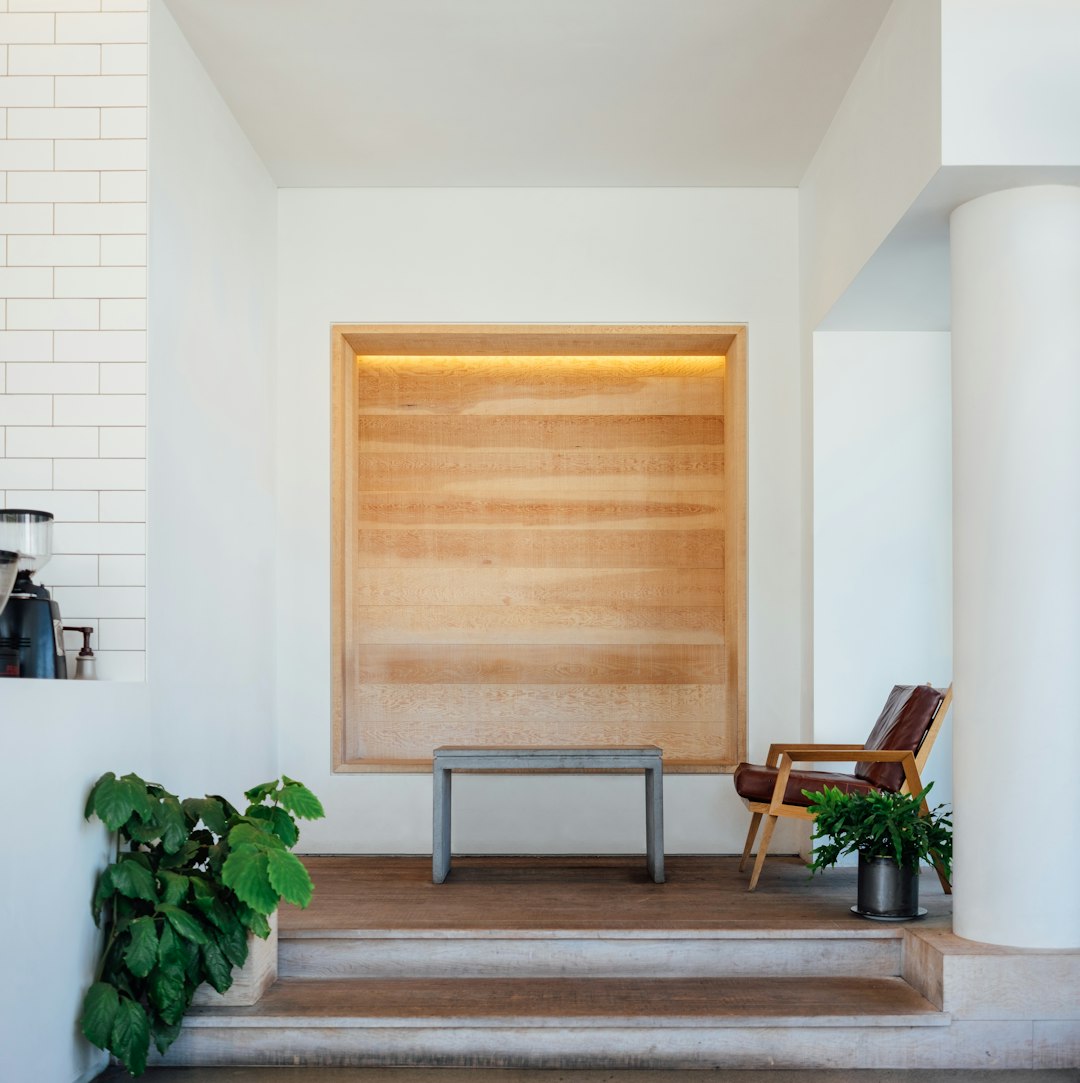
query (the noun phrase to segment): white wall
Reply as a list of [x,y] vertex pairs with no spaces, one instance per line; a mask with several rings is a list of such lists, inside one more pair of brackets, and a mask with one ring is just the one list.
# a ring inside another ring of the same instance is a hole
[[66,623],[93,624],[102,682],[0,681],[0,749],[7,813],[21,825],[8,839],[0,914],[6,933],[0,945],[0,1079],[66,1082],[95,1075],[105,1058],[77,1037],[76,1016],[96,961],[99,940],[88,913],[96,874],[107,858],[105,830],[81,819],[88,786],[104,771],[150,771],[146,689],[143,680],[145,510],[146,20],[143,0],[107,0],[92,4],[37,0],[0,5],[1,82],[7,124],[0,145],[0,193],[0,409],[0,503],[52,510],[57,518],[53,559],[42,577],[60,602]]
[[1080,7],[1072,0],[942,0],[942,161],[951,165],[1074,165],[1080,162],[1080,66],[1077,62],[1077,43],[1080,39]]
[[[100,941],[88,914],[95,878],[108,859],[110,840],[99,824],[84,824],[83,807],[89,786],[103,771],[137,771],[183,793],[219,790],[238,798],[241,788],[275,773],[271,652],[273,629],[273,462],[275,189],[161,6],[152,11],[154,66],[154,241],[158,255],[151,277],[154,328],[151,346],[151,473],[155,486],[149,590],[153,605],[151,687],[141,683],[0,681],[0,752],[9,811],[34,827],[15,833],[0,908],[6,935],[0,948],[0,1079],[66,1082],[93,1078],[106,1061],[77,1035],[79,1005],[95,969]],[[34,406],[30,385],[17,382],[55,366],[57,406],[107,410],[112,399],[138,401],[138,426],[85,415],[95,438],[80,488],[41,494],[64,520],[84,525],[58,528],[59,551],[81,560],[53,561],[68,583],[76,565],[92,564],[100,601],[111,597],[104,584],[138,583],[138,613],[114,618],[138,669],[104,665],[105,675],[142,677],[142,625],[144,333],[109,326],[134,307],[118,298],[91,300],[101,324],[68,332],[62,323],[1,334],[10,398],[27,397],[11,407]],[[0,16],[0,34],[88,35],[85,50],[65,50],[56,63],[145,63],[145,15],[22,14],[12,22]],[[65,208],[58,201],[56,211],[102,216],[47,243],[70,264],[82,252],[145,264],[145,230],[127,206]],[[134,180],[107,155],[122,152],[126,134],[145,148],[145,103],[112,108],[87,83],[77,106],[109,139],[99,162],[102,199],[131,191]],[[216,612],[200,589],[208,552],[224,562],[230,575],[215,593]],[[20,502],[28,502],[20,472],[38,462],[15,455],[0,463]],[[66,620],[113,610],[74,608],[76,587],[60,596]],[[111,469],[138,468],[129,487],[116,491]],[[98,44],[138,35],[144,46],[134,51]],[[70,394],[89,373],[103,394]],[[39,437],[63,443],[74,431],[62,424]],[[0,143],[8,163],[32,147]],[[72,459],[48,459],[47,470],[73,468]],[[98,237],[124,220],[134,232]],[[59,121],[44,105],[34,123]],[[26,56],[47,67],[49,57],[39,49]],[[45,348],[41,356],[10,352]],[[60,319],[63,301],[49,310]]]
[[807,273],[803,282],[805,308],[809,327],[814,330],[937,171],[941,163],[941,43],[940,0],[895,0],[800,184],[800,212]]
[[153,82],[150,107],[151,178],[150,371],[151,586],[150,669],[157,760],[162,783],[185,794],[212,790],[239,800],[241,791],[276,772],[273,714],[274,558],[275,230],[277,189],[164,6],[151,4]]
[[[278,709],[282,768],[315,788],[328,804],[329,819],[306,829],[304,845],[319,851],[422,852],[431,850],[429,775],[332,775],[330,740],[329,326],[334,322],[747,322],[749,326],[749,697],[751,754],[761,756],[770,740],[798,737],[800,723],[801,607],[801,377],[797,276],[797,196],[795,190],[284,190],[279,194],[279,538]],[[562,777],[465,778],[456,789],[455,845],[469,850],[632,851],[642,848],[642,808],[639,779]],[[748,818],[727,776],[671,776],[666,787],[667,844],[671,851],[729,852],[740,849]]]
[[82,812],[90,785],[104,771],[150,773],[147,687],[141,684],[6,680],[0,689],[0,761],[4,766],[4,807],[13,827],[8,836],[0,904],[0,920],[5,931],[0,946],[0,1079],[63,1082],[91,1078],[104,1066],[105,1057],[78,1037],[76,1021],[84,992],[92,980],[101,943],[88,911],[97,873],[108,861],[109,838],[100,823],[85,824]]
[[[814,339],[814,636],[815,740],[845,742],[864,741],[893,684],[932,682],[942,687],[952,680],[952,535],[950,337],[947,333],[818,333]],[[938,738],[926,775],[935,780],[934,803],[951,800],[951,720]]]

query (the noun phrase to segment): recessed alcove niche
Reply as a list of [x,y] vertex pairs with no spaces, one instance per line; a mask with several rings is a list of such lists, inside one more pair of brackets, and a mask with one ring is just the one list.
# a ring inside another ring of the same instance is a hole
[[335,771],[429,771],[434,748],[446,744],[661,745],[668,771],[727,771],[744,756],[746,724],[746,330],[742,326],[342,325],[333,328],[333,744]]

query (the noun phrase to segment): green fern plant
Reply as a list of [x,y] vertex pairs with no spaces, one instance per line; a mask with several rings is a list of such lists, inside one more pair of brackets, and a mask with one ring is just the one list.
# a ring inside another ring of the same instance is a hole
[[232,985],[232,968],[242,966],[248,955],[247,933],[266,938],[271,930],[267,919],[282,900],[306,908],[314,890],[307,870],[291,850],[300,837],[296,819],[316,819],[325,815],[320,802],[304,785],[286,776],[245,791],[249,804],[243,814],[220,795],[183,799],[131,773],[119,778],[109,771],[94,784],[86,804],[85,818],[96,816],[118,836],[116,859],[99,876],[92,904],[94,921],[105,928],[105,943],[97,976],[83,999],[81,1031],[91,1043],[112,1053],[136,1077],[144,1072],[151,1039],[162,1054],[180,1034],[182,1020],[199,985],[206,981],[222,994]]
[[901,867],[917,868],[920,863],[939,864],[947,877],[951,879],[952,849],[952,826],[947,807],[943,804],[922,813],[923,803],[933,784],[932,782],[918,795],[873,790],[867,793],[846,793],[832,786],[817,792],[802,791],[810,800],[809,811],[815,814],[813,859],[809,865],[812,874],[834,864],[845,854],[858,853],[867,858],[893,858]]

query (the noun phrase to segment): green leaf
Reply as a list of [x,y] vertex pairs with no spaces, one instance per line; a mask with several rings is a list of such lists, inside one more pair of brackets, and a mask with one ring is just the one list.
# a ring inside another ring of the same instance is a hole
[[160,1016],[168,1025],[179,1024],[190,1003],[184,971],[158,968],[149,975],[148,987],[149,999]]
[[152,873],[139,861],[134,859],[135,855],[122,855],[121,860],[109,868],[111,882],[116,891],[130,898],[142,899],[153,902],[157,897],[156,885]]
[[164,797],[159,808],[159,815],[162,826],[162,844],[166,853],[176,853],[186,842],[190,831],[195,825],[194,821],[190,821],[181,804],[175,796],[169,794]]
[[[200,865],[202,861],[199,856],[202,841],[199,836],[204,833],[194,831],[193,836],[189,838],[179,850],[172,854],[162,854],[159,864],[159,868],[166,869],[172,869],[181,868],[186,865]],[[211,843],[213,839],[206,833],[208,838]]]
[[157,963],[158,949],[158,933],[154,919],[148,916],[135,919],[129,927],[130,941],[124,953],[124,960],[127,966],[136,977],[145,978]]
[[150,1021],[152,1039],[159,1053],[164,1054],[180,1034],[182,1029],[182,1021],[171,1024],[167,1023],[155,1014]]
[[112,1030],[109,1048],[123,1062],[132,1075],[141,1075],[145,1069],[150,1035],[149,1021],[143,1007],[133,1000],[125,997],[121,999]]
[[112,881],[112,866],[107,866],[98,878],[93,897],[91,910],[95,925],[100,925],[100,918],[105,902],[115,894],[115,887]]
[[299,818],[310,820],[324,818],[325,812],[318,798],[302,784],[286,778],[286,783],[279,796],[279,803]]
[[311,900],[313,892],[313,884],[305,867],[294,854],[284,851],[272,851],[267,854],[269,879],[273,889],[288,902],[306,909]]
[[228,912],[219,894],[219,889],[217,883],[200,877],[196,877],[191,880],[193,901],[203,916],[216,926],[220,928],[224,922],[229,920]]
[[235,849],[244,846],[252,846],[264,850],[284,848],[284,843],[273,831],[268,822],[244,818],[229,830],[228,839],[229,846]]
[[179,939],[170,924],[165,924],[161,929],[158,946],[158,963],[161,968],[168,971],[181,971],[184,964],[184,958]]
[[244,927],[254,935],[265,940],[270,936],[270,926],[267,916],[245,905],[241,914],[241,921]]
[[238,919],[233,919],[234,923],[230,927],[219,929],[216,939],[219,946],[233,967],[242,967],[248,958],[248,941],[245,929]]
[[267,854],[251,845],[242,845],[233,850],[222,869],[222,879],[234,892],[240,900],[259,913],[270,914],[276,909],[279,899],[278,893],[270,883]]
[[120,992],[124,992],[129,973],[123,961],[123,953],[130,938],[126,936],[113,938],[107,945],[101,967],[100,979],[114,985]]
[[202,983],[203,979],[202,959],[200,951],[200,945],[193,941],[181,938],[181,950],[184,956],[184,978],[192,990]]
[[145,823],[137,817],[133,817],[124,825],[123,834],[132,841],[146,845],[152,844],[158,840],[161,832],[155,816]]
[[261,802],[267,797],[275,794],[278,789],[279,783],[277,779],[258,785],[246,791],[244,795],[250,802],[256,804]]
[[209,940],[200,947],[209,982],[218,993],[225,993],[232,984],[232,967],[225,955],[213,940]]
[[161,787],[153,783],[148,783],[134,773],[128,773],[122,777],[121,781],[128,784],[131,790],[134,810],[145,823],[153,820],[156,810],[157,800],[149,791],[153,791],[157,794],[163,794],[167,793]]
[[106,772],[93,784],[88,795],[84,810],[84,818],[88,821],[96,812],[96,804],[100,787],[104,784],[115,781],[116,776],[111,772]]
[[[196,879],[193,883],[195,902],[200,911],[217,930],[216,941],[234,966],[242,966],[248,954],[246,932],[233,908],[218,895],[216,885]],[[234,897],[228,888],[223,888],[229,895],[230,899]]]
[[134,813],[139,796],[145,797],[145,789],[134,785],[128,779],[118,779],[110,772],[101,777],[91,792],[87,806],[88,810],[97,815],[111,831],[119,830]]
[[271,831],[279,838],[286,847],[293,847],[299,839],[299,830],[291,815],[283,809],[277,806],[252,806],[248,811],[249,818],[266,822]]
[[218,837],[227,833],[227,815],[220,799],[215,799],[211,797],[185,799],[182,803],[185,812],[197,822],[200,821]]
[[209,794],[205,797],[220,803],[227,817],[230,818],[239,815],[238,810],[227,800],[222,796],[218,794]]
[[206,864],[211,872],[216,876],[220,876],[222,866],[229,855],[229,845],[227,839],[221,839],[215,844],[209,847],[207,851]]
[[196,944],[203,945],[207,940],[207,935],[201,923],[192,915],[180,907],[167,904],[161,904],[156,909],[165,916],[175,931],[179,936]]
[[119,996],[114,986],[105,982],[95,982],[87,991],[82,1004],[81,1026],[82,1034],[94,1045],[102,1049],[107,1049],[119,1004]]
[[160,870],[158,876],[163,888],[162,901],[171,905],[177,905],[183,902],[187,896],[191,883],[191,877],[165,870]]

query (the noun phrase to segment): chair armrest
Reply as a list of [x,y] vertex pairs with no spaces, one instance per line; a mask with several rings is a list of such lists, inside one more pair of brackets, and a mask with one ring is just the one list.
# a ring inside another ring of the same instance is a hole
[[[770,767],[777,767],[782,752],[805,752],[813,750],[834,750],[846,752],[855,751],[864,749],[864,745],[858,744],[789,743],[772,743],[769,749],[766,765]],[[844,757],[827,757],[825,758],[840,759]],[[802,756],[796,756],[796,760],[802,759]],[[855,759],[861,759],[861,755]]]
[[[913,796],[922,792],[923,787],[915,758],[915,752],[910,750],[868,750],[864,748],[858,752],[838,746],[825,746],[797,749],[793,746],[789,746],[794,756],[786,749],[781,750],[778,765],[778,774],[769,811],[782,803],[789,776],[794,762],[867,762],[900,763],[903,767],[906,787]],[[929,813],[929,806],[924,797],[921,811],[924,816]]]
[[767,765],[778,769],[770,804],[770,815],[777,816],[779,808],[784,804],[784,797],[793,763],[797,760],[831,760],[846,759],[858,762],[865,747],[861,745],[782,744],[775,744],[770,747],[769,761]]
[[862,761],[885,762],[901,762],[907,757],[914,757],[915,753],[909,750],[869,750],[862,746],[851,747],[837,746],[816,746],[812,749],[796,750],[797,754],[791,756],[787,749],[782,750],[781,758],[786,755],[793,762],[857,762]]

